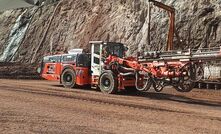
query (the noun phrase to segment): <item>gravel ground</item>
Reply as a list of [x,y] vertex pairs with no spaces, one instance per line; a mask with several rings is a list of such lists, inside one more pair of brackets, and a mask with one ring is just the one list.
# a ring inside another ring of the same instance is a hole
[[116,95],[104,95],[100,92],[88,89],[65,89],[56,82],[45,81],[41,80],[12,80],[0,79],[0,133],[49,133],[53,134],[60,133],[79,133],[83,134],[88,133],[92,134],[119,133],[127,134],[156,133],[176,133],[196,133],[203,134],[201,133],[217,134],[221,133],[221,91],[200,90],[196,89],[189,93],[178,93],[173,89],[167,88],[164,92],[160,93],[148,92],[150,93],[139,93],[127,94],[123,93]]

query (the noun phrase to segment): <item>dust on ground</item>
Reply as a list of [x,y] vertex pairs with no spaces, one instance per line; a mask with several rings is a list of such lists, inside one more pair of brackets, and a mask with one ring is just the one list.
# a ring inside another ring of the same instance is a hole
[[179,93],[171,88],[167,88],[161,93],[150,92],[144,93],[140,92],[127,94],[123,93],[116,95],[105,95],[98,91],[90,89],[66,89],[59,85],[58,82],[54,82],[39,80],[18,80],[0,79],[0,133],[84,133],[94,133],[98,134],[111,133],[130,133],[132,134],[149,133],[212,133],[216,134],[221,133],[220,124],[221,126],[221,92],[219,91],[200,90],[196,89],[189,93]]

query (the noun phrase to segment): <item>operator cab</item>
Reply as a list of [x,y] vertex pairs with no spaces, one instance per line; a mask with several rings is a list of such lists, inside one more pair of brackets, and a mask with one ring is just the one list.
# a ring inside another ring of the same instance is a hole
[[122,58],[125,56],[125,50],[127,50],[127,48],[121,43],[112,42],[94,41],[90,41],[91,49],[91,70],[92,80],[92,84],[97,85],[98,85],[99,76],[101,75],[103,68],[104,63],[103,63],[106,58],[110,55],[113,55]]
[[120,43],[116,43],[110,42],[109,43],[105,43],[103,46],[102,53],[104,57],[105,55],[105,58],[109,56],[110,55],[112,55],[122,58],[124,57],[124,53],[125,49],[124,45]]

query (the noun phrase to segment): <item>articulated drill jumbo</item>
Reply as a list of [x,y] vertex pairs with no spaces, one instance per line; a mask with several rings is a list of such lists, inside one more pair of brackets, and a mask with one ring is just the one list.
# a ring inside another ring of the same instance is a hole
[[[152,85],[156,92],[162,91],[165,86],[173,86],[178,92],[188,92],[192,90],[195,82],[199,81],[203,76],[203,71],[202,64],[206,61],[212,59],[221,60],[221,48],[204,49],[180,51],[172,51],[173,47],[173,43],[175,15],[175,9],[164,4],[153,0],[149,0],[149,15],[150,13],[150,3],[167,11],[170,18],[170,25],[167,44],[167,51],[145,51],[141,52],[135,57],[126,57],[125,52],[127,51],[127,47],[120,43],[111,42],[93,41],[90,42],[91,48],[91,53],[84,53],[81,49],[70,51],[70,54],[64,54],[48,56],[44,57],[41,67],[41,76],[46,79],[51,80],[57,80],[66,87],[72,88],[78,86],[91,85],[91,87],[98,88],[105,93],[115,93],[120,90],[127,90],[136,89],[140,91],[148,91]],[[148,38],[148,43],[150,43],[150,32]],[[150,18],[148,21],[150,26]]]

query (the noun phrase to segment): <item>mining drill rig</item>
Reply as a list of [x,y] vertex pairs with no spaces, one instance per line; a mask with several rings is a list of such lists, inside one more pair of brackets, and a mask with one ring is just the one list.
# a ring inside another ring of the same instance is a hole
[[[178,92],[188,92],[192,90],[195,82],[199,81],[203,76],[203,70],[202,66],[205,61],[213,59],[214,60],[221,60],[221,47],[209,49],[203,49],[179,51],[172,50],[173,48],[173,43],[175,15],[175,9],[162,3],[153,0],[149,0],[149,3],[154,5],[167,11],[170,18],[170,22],[167,45],[167,51],[145,51],[141,52],[135,57],[126,57],[125,53],[128,49],[121,43],[97,41],[90,41],[91,49],[91,53],[85,53],[80,49],[74,49],[67,54],[62,54],[47,56],[45,56],[42,62],[40,71],[42,77],[48,80],[58,80],[65,87],[74,88],[72,87],[90,85],[94,88],[99,88],[102,92],[110,94],[118,92],[120,90],[131,90],[135,89],[141,91],[148,91],[152,85],[156,92],[161,92],[165,86],[173,86]],[[148,5],[150,14],[150,5],[149,6]]]

